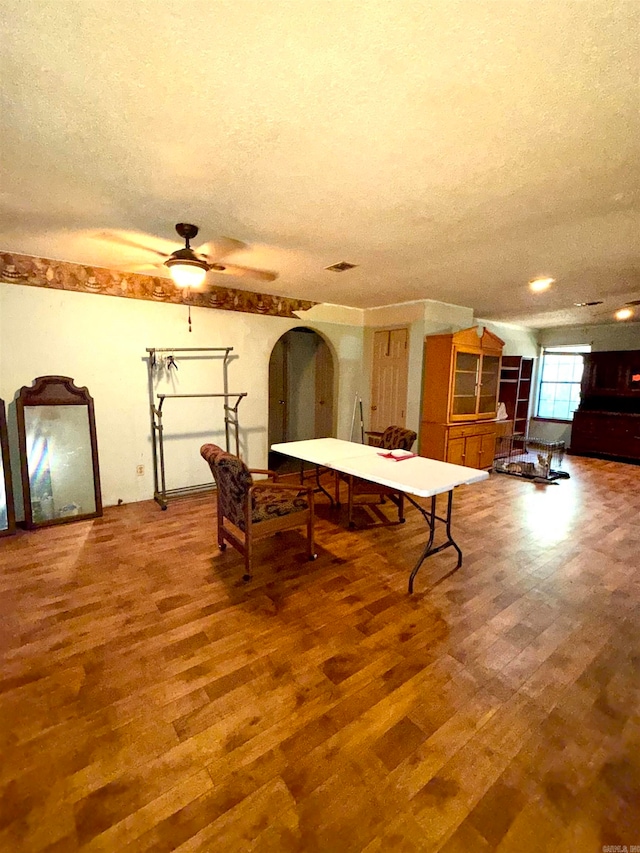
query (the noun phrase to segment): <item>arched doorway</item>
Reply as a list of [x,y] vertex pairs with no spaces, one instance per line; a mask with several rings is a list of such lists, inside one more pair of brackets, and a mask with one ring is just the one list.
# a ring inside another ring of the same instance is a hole
[[[269,363],[269,426],[268,445],[279,442],[332,436],[334,429],[334,361],[332,352],[323,337],[313,330],[305,327],[289,330],[274,344]],[[280,461],[269,454],[269,466],[276,465]]]

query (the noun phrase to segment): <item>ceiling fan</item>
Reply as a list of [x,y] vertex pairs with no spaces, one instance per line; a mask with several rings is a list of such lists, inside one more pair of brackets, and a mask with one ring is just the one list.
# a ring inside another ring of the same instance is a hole
[[[614,319],[620,321],[633,319],[637,313],[635,309],[640,308],[640,299],[636,299],[620,304],[619,302],[616,309],[614,304],[604,309],[599,309],[591,315],[595,318],[601,319],[603,318]],[[593,300],[593,301],[573,303],[576,308],[593,307],[603,305],[604,300]]]
[[[163,252],[150,246],[146,246],[128,238],[116,234],[102,235],[111,241],[146,251],[165,259],[162,263],[135,265],[137,271],[152,268],[167,267],[176,286],[183,289],[200,287],[204,282],[207,272],[211,271],[236,277],[250,278],[262,281],[274,281],[277,277],[277,273],[270,271],[229,264],[223,260],[226,255],[246,247],[246,243],[230,238],[221,238],[213,243],[213,250],[209,250],[209,244],[204,244],[197,253],[191,248],[190,241],[196,237],[199,232],[198,226],[186,223],[177,223],[175,228],[179,236],[185,240],[185,246],[170,253]],[[214,255],[206,254],[203,249],[214,251]]]

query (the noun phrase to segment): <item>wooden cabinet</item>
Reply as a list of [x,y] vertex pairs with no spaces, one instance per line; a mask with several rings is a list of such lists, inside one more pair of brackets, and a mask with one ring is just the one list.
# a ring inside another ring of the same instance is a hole
[[477,326],[451,334],[429,336],[425,339],[422,420],[429,422],[452,423],[464,421],[487,420],[496,417],[501,358],[503,341],[485,329],[479,336]]
[[496,426],[495,422],[490,421],[482,423],[463,425],[452,425],[423,422],[421,434],[420,453],[425,456],[442,460],[455,464],[478,468],[488,468],[493,464],[496,442]]
[[571,452],[575,454],[596,455],[603,455],[626,459],[640,459],[640,414],[577,410],[574,414],[571,441]]
[[495,451],[497,406],[503,341],[485,329],[480,333],[476,327],[451,334],[430,336],[425,339],[425,352],[420,450],[421,455],[478,468],[487,468],[492,465]]
[[580,405],[574,414],[571,437],[571,452],[577,454],[600,455],[623,459],[640,460],[640,350],[598,352],[585,355]]
[[499,401],[505,404],[508,418],[513,421],[513,432],[527,434],[530,400],[531,396],[534,359],[520,356],[503,356],[502,361],[500,378]]
[[[619,409],[620,400],[630,401],[635,400],[640,403],[640,350],[630,351],[610,351],[590,353],[584,355],[584,367],[581,390],[581,409],[585,403],[591,409],[595,398],[618,398],[618,402],[610,401],[614,411]],[[605,401],[598,401],[600,405]]]

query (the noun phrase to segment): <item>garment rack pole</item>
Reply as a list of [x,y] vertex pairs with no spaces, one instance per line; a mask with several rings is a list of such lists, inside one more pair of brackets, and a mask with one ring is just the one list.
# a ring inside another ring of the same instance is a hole
[[[147,362],[152,444],[152,456],[154,472],[154,498],[163,510],[167,510],[168,500],[172,497],[182,497],[211,490],[213,486],[209,483],[171,489],[166,489],[164,442],[163,405],[166,399],[185,398],[223,398],[226,451],[230,452],[231,437],[230,428],[234,431],[236,455],[240,456],[238,407],[242,399],[247,396],[247,392],[229,392],[228,379],[228,365],[233,347],[215,347],[213,348],[146,348],[148,356]],[[223,353],[223,392],[213,393],[167,394],[156,394],[159,404],[155,404],[153,381],[153,372],[156,365],[155,353]],[[234,404],[229,402],[235,398]]]
[[233,347],[218,347],[216,348],[147,348],[146,352],[150,354],[167,352],[171,353],[180,352],[223,352],[228,353],[233,351]]
[[[223,368],[223,389],[226,396],[228,393],[228,366],[229,352],[226,352],[224,357]],[[224,420],[225,424],[225,439],[227,452],[229,452],[230,439],[229,436],[229,424],[227,406],[227,402],[225,398],[224,408],[225,414]],[[239,447],[238,430],[237,417],[236,419],[235,425],[236,447],[236,456],[239,456]]]

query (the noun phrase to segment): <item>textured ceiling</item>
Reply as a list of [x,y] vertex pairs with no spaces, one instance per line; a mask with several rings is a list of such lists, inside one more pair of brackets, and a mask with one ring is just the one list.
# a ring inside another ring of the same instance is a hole
[[[180,220],[200,225],[202,242],[226,235],[247,244],[227,256],[230,263],[278,271],[276,282],[225,279],[231,285],[319,301],[366,307],[426,298],[473,307],[478,316],[541,326],[609,320],[613,307],[640,296],[640,87],[640,2],[633,0],[440,0],[337,1],[173,0],[3,0],[1,63],[2,185],[0,195],[0,249],[120,269],[160,260],[154,255],[105,238],[107,232],[169,252],[181,245],[173,226]],[[538,274],[554,275],[558,282],[548,293],[532,296],[525,284]],[[359,267],[338,275],[322,268],[346,259]],[[573,302],[604,299],[597,309],[572,309]]]

